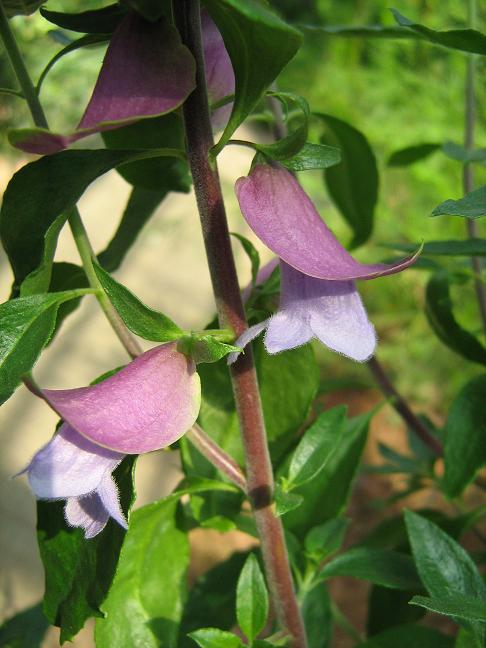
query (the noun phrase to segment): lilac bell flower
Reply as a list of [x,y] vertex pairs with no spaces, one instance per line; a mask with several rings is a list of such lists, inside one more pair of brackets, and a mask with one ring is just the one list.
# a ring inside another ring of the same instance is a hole
[[11,132],[11,142],[23,151],[40,154],[48,154],[60,151],[79,139],[95,133],[120,127],[142,118],[159,116],[177,109],[195,88],[195,62],[188,48],[183,44],[177,31],[165,18],[152,24],[131,11],[119,24],[110,41],[93,93],[82,118],[75,131],[67,135],[61,135],[42,129],[25,129]]
[[142,354],[117,373],[102,382],[92,386],[66,390],[42,390],[43,397],[65,421],[51,441],[36,454],[26,469],[32,489],[39,499],[66,499],[65,516],[69,525],[83,527],[87,538],[93,537],[102,530],[110,516],[126,528],[126,522],[119,504],[117,487],[111,474],[126,454],[138,454],[166,447],[181,437],[195,423],[200,405],[200,381],[193,361],[178,351],[175,343],[169,343],[154,348]]
[[[248,177],[240,178],[236,184],[236,192],[242,213],[250,227],[265,244],[280,257],[281,279],[281,294],[279,311],[270,318],[248,329],[234,344],[242,348],[266,329],[264,344],[270,354],[300,346],[315,337],[331,349],[360,362],[366,361],[373,354],[376,344],[376,333],[368,318],[355,284],[356,279],[367,280],[399,272],[413,263],[417,255],[395,264],[363,264],[355,260],[341,245],[323,221],[309,198],[291,173],[281,167],[258,164],[251,171]],[[229,363],[234,362],[238,354],[230,354]]]

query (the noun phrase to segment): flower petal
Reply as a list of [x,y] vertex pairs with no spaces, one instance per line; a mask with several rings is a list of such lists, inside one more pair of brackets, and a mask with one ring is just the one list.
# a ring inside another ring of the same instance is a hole
[[114,469],[121,461],[124,455],[107,449],[94,444],[79,434],[65,422],[49,443],[36,453],[27,469],[30,486],[37,497],[43,499],[58,499],[85,495],[97,489],[105,477],[110,475]]
[[124,528],[127,529],[128,525],[120,505],[118,488],[112,475],[105,475],[105,477],[97,490],[97,493],[100,498],[103,505],[113,519]]
[[[241,347],[243,349],[265,329],[268,323],[268,320],[265,320],[257,324],[248,328],[235,342],[235,346]],[[234,363],[237,359],[241,352],[233,352],[228,355],[227,361],[229,365]]]
[[[222,37],[217,27],[207,11],[203,8],[201,15],[202,36],[205,65],[205,72],[209,101],[214,103],[235,92],[235,77],[231,61],[227,51]],[[226,124],[230,116],[233,106],[232,102],[215,110],[212,114],[212,124],[214,129],[222,129]]]
[[164,114],[178,108],[195,87],[195,62],[190,52],[181,42],[177,30],[164,19],[155,23],[144,20],[132,11],[123,20],[115,31],[108,47],[98,79],[88,106],[75,132],[65,136],[42,130],[26,130],[24,136],[18,130],[14,135],[15,146],[25,151],[42,154],[55,152],[67,147],[73,142],[93,133],[115,128],[141,118]]
[[[255,284],[257,286],[264,284],[268,280],[279,263],[278,257],[271,258],[272,259],[259,269],[256,279]],[[245,304],[250,297],[253,289],[253,285],[251,281],[244,289],[242,292],[242,299]]]
[[414,262],[415,256],[393,265],[379,264],[368,265],[359,263],[345,250],[322,220],[311,201],[292,174],[282,167],[258,164],[254,167],[248,177],[240,178],[236,184],[236,191],[242,213],[249,225],[259,238],[275,253],[291,266],[309,276],[329,280],[370,279],[398,272],[404,269]]
[[74,497],[67,500],[64,511],[67,524],[74,527],[80,527],[84,529],[86,539],[92,538],[100,533],[106,525],[110,516],[107,510],[104,506],[99,495],[96,492],[83,497]]
[[196,419],[200,405],[200,382],[193,362],[177,350],[175,342],[153,348],[139,356],[116,374],[96,385],[68,390],[43,390],[43,395],[51,406],[78,432],[95,443],[118,452],[138,454],[165,447],[180,438],[192,425]]

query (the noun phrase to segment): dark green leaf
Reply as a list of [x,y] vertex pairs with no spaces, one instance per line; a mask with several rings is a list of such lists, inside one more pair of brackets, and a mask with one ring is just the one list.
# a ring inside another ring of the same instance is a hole
[[445,142],[442,148],[443,152],[449,157],[463,163],[480,162],[486,162],[486,148],[472,150],[453,142]]
[[7,400],[21,381],[23,375],[29,372],[36,362],[44,346],[48,343],[55,326],[57,311],[61,303],[94,292],[88,289],[81,289],[56,293],[42,294],[14,299],[0,305],[0,327],[2,334],[0,341],[0,404]]
[[229,632],[221,630],[217,628],[202,628],[193,632],[189,636],[202,648],[242,648],[243,645],[239,637]]
[[[422,250],[422,256],[430,255],[433,256],[486,256],[486,239],[477,239],[455,240],[431,241],[424,243]],[[415,252],[420,245],[412,243],[391,243],[384,246],[392,249],[407,252]]]
[[121,0],[127,5],[142,15],[147,20],[154,22],[160,18],[163,14],[170,15],[171,4],[169,0]]
[[[449,597],[457,594],[486,601],[486,587],[473,561],[464,549],[452,538],[430,521],[410,511],[405,511],[405,519],[411,545],[418,572],[429,594],[435,598]],[[462,622],[466,627],[474,632],[475,636],[484,641],[484,628],[475,623]]]
[[[414,591],[405,591],[386,588],[379,586],[372,586],[369,598],[367,625],[367,634],[372,636],[386,632],[394,627],[398,625],[415,623],[425,616],[425,610],[409,605],[409,601],[415,593]],[[416,648],[415,644],[408,646],[405,644],[406,648]]]
[[234,106],[231,116],[222,136],[213,150],[215,155],[221,151],[236,129],[252,111],[268,87],[298,50],[302,40],[301,34],[295,29],[285,23],[265,6],[255,0],[205,0],[205,4],[222,35],[234,69],[236,81]]
[[176,648],[178,641],[179,627],[187,594],[187,573],[189,562],[189,547],[187,535],[178,528],[176,520],[177,499],[169,498],[137,509],[131,516],[130,527],[121,551],[117,572],[107,597],[101,607],[106,616],[97,620],[95,634],[97,648],[111,648],[115,646],[135,648]]
[[363,134],[351,125],[341,120],[326,114],[319,113],[315,115],[325,122],[327,129],[326,135],[321,139],[321,143],[339,146],[341,150],[341,163],[325,171],[325,179],[330,195],[341,213],[353,231],[352,248],[357,247],[367,241],[373,231],[373,223],[374,211],[378,196],[379,179],[375,156],[367,140]]
[[473,480],[478,469],[486,463],[486,374],[481,374],[467,383],[454,400],[450,408],[445,428],[444,461],[445,469],[443,481],[443,486],[447,494],[451,497],[458,497],[467,485]]
[[30,608],[22,611],[5,621],[0,628],[0,645],[4,648],[40,648],[48,628],[48,623],[42,611],[42,604],[40,603]]
[[217,625],[223,629],[229,629],[235,625],[236,621],[235,609],[236,601],[235,585],[247,556],[247,553],[234,553],[224,562],[209,570],[198,579],[190,591],[181,625],[180,640],[181,648],[189,648],[195,644],[185,636],[190,632],[206,625]]
[[[37,506],[38,513],[37,534],[40,553],[45,571],[45,583],[44,612],[50,623],[61,627],[61,643],[70,639],[77,634],[89,617],[102,615],[99,609],[109,590],[116,571],[120,550],[127,532],[111,518],[104,530],[97,537],[85,541],[82,529],[67,526],[64,516],[64,502],[46,502],[38,501]],[[133,502],[134,496],[132,471],[135,457],[126,458],[114,473],[120,492],[123,511],[127,513]]]
[[389,629],[377,635],[371,637],[367,640],[357,645],[356,648],[453,648],[454,644],[454,638],[443,634],[434,629],[409,623],[397,626]]
[[255,286],[260,265],[260,257],[258,252],[254,245],[246,238],[240,234],[235,232],[231,232],[231,235],[237,239],[238,239],[242,246],[250,261],[251,265],[251,273],[253,286]]
[[237,585],[236,613],[239,627],[251,643],[263,628],[266,622],[268,613],[268,595],[263,575],[257,560],[253,554],[250,554],[241,572]]
[[109,272],[115,271],[120,265],[126,254],[137,238],[142,229],[167,194],[167,190],[163,188],[157,191],[147,190],[140,187],[134,187],[131,193],[119,225],[113,237],[104,251],[98,255],[98,260],[100,265]]
[[36,90],[39,95],[44,81],[53,66],[66,55],[81,48],[93,45],[97,45],[107,43],[109,39],[109,35],[105,34],[89,34],[84,36],[73,42],[71,42],[56,54],[47,64],[40,75],[36,85]]
[[305,549],[308,555],[314,560],[318,562],[339,550],[344,540],[344,537],[349,524],[349,520],[345,518],[333,518],[321,525],[312,528],[305,537]]
[[473,29],[455,29],[444,31],[437,31],[413,22],[402,15],[396,9],[391,9],[396,22],[401,26],[411,30],[431,42],[445,47],[462,51],[486,55],[486,35],[483,34]]
[[486,364],[486,350],[476,337],[461,327],[454,316],[452,301],[450,295],[450,285],[451,277],[446,271],[440,271],[432,276],[427,285],[426,292],[425,313],[432,328],[441,341],[454,351],[471,361]]
[[441,144],[437,143],[424,143],[422,144],[414,145],[396,151],[391,154],[387,161],[387,165],[391,167],[397,167],[408,166],[420,160],[427,158],[433,153],[441,148]]
[[153,118],[142,119],[135,123],[115,129],[104,131],[102,137],[108,149],[116,150],[121,149],[152,149],[171,148],[179,151],[179,157],[161,157],[133,162],[122,166],[117,170],[125,180],[136,187],[157,191],[165,190],[169,191],[188,192],[191,187],[191,179],[187,162],[184,160],[185,138],[181,114],[174,112]]
[[86,33],[109,34],[113,32],[122,18],[126,14],[126,10],[117,3],[98,9],[86,11],[79,13],[66,13],[48,10],[42,7],[40,12],[43,17],[50,22],[62,28],[77,32]]
[[486,623],[486,601],[455,594],[453,596],[437,598],[432,598],[420,596],[415,596],[410,602],[411,605],[418,605],[430,611],[451,617],[456,618],[473,621],[478,621]]
[[301,28],[314,32],[332,36],[333,35],[344,37],[385,38],[402,39],[418,39],[422,37],[419,34],[397,27],[385,25],[361,25],[357,26],[349,25],[307,25],[301,25]]
[[347,502],[365,443],[372,413],[349,419],[347,429],[326,465],[313,481],[299,488],[294,491],[304,497],[304,502],[299,508],[287,514],[285,519],[286,527],[299,537],[303,537],[314,526],[339,515]]
[[369,581],[375,584],[395,589],[410,590],[421,590],[422,586],[413,562],[410,556],[395,551],[371,549],[363,547],[358,547],[350,550],[340,555],[325,565],[318,575],[325,580],[337,576],[350,576]]
[[478,189],[466,194],[463,198],[457,200],[449,199],[437,206],[432,212],[431,216],[451,215],[474,219],[486,215],[486,184]]
[[148,153],[137,151],[112,151],[103,150],[69,150],[47,156],[26,165],[15,174],[7,186],[0,215],[0,235],[14,272],[15,282],[14,291],[18,292],[23,281],[31,273],[35,273],[35,278],[29,287],[29,293],[44,292],[49,285],[52,262],[59,232],[67,220],[68,214],[90,183],[111,169],[128,161],[145,157]]
[[34,13],[40,7],[44,0],[1,0],[2,7],[4,10],[7,17],[10,18],[19,15],[28,15]]
[[116,281],[98,265],[94,264],[95,271],[100,282],[111,302],[129,329],[139,336],[152,341],[163,342],[173,341],[180,338],[183,332],[177,325],[164,315],[146,306],[131,292],[121,284]]
[[333,146],[329,146],[321,144],[314,144],[307,142],[296,155],[281,161],[282,165],[292,171],[300,171],[318,169],[325,169],[338,164],[341,162],[341,152],[339,148]]
[[299,593],[300,606],[306,630],[309,648],[329,648],[332,637],[332,626],[331,603],[330,597],[325,583],[320,583],[304,593]]
[[333,452],[339,445],[341,436],[346,428],[346,406],[338,406],[321,414],[311,427],[306,431],[293,454],[288,471],[288,489],[300,486],[311,480],[325,467]]

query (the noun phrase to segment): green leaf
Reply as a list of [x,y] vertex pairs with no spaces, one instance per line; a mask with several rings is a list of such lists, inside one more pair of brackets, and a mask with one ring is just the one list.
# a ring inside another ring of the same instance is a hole
[[426,158],[441,148],[441,144],[437,143],[423,143],[416,145],[410,146],[396,151],[391,154],[387,161],[387,165],[390,167],[397,167],[408,166]]
[[123,2],[143,16],[147,20],[154,22],[159,19],[163,15],[170,15],[171,4],[169,0],[123,0]]
[[[367,634],[372,636],[392,631],[393,626],[407,625],[418,622],[426,614],[423,609],[409,605],[409,601],[416,592],[385,588],[380,586],[372,586],[370,592],[369,599],[367,625]],[[414,644],[408,647],[406,643],[404,648],[416,648]]]
[[71,42],[53,56],[44,68],[38,79],[36,86],[37,94],[40,94],[42,86],[47,76],[56,63],[66,55],[81,48],[94,45],[106,44],[109,40],[109,35],[104,33],[100,34],[89,34],[80,38],[75,41]]
[[166,342],[178,339],[183,335],[183,331],[165,315],[146,306],[129,290],[115,280],[98,265],[94,264],[96,274],[104,290],[115,308],[129,329],[134,333],[148,340],[160,342]]
[[250,554],[241,572],[237,585],[236,613],[239,626],[250,642],[258,635],[265,625],[268,614],[268,595],[263,575],[257,560],[253,554]]
[[374,38],[383,39],[389,38],[398,39],[418,39],[422,38],[420,34],[405,30],[400,27],[391,26],[378,24],[374,25],[360,25],[356,26],[350,25],[312,25],[306,24],[299,26],[303,29],[316,33],[321,33],[325,35],[355,38],[356,37]]
[[428,320],[435,333],[444,344],[457,353],[471,361],[486,364],[486,350],[476,337],[460,326],[454,316],[452,301],[450,295],[450,289],[451,275],[445,271],[441,271],[431,276],[426,288],[425,312]]
[[421,606],[430,611],[455,618],[486,623],[486,601],[455,594],[453,596],[437,598],[418,596],[413,597],[409,604]]
[[[452,538],[430,521],[410,511],[405,511],[405,520],[415,562],[421,579],[430,595],[434,598],[440,599],[458,594],[472,598],[486,601],[486,587],[474,563],[466,551]],[[473,631],[476,637],[484,642],[484,628],[477,624],[463,621],[464,626]]]
[[126,15],[126,10],[117,3],[98,9],[85,11],[80,13],[67,13],[48,10],[42,6],[40,13],[45,19],[59,27],[73,31],[83,33],[88,33],[109,34],[113,32],[122,18]]
[[[459,240],[429,241],[424,243],[421,256],[486,256],[486,239],[471,238],[473,239]],[[385,247],[396,250],[407,252],[415,252],[420,245],[412,243],[389,243]]]
[[285,23],[265,6],[256,0],[205,0],[205,5],[221,33],[235,73],[235,96],[233,108],[229,121],[220,139],[212,151],[215,156],[222,150],[234,132],[255,107],[269,86],[298,50],[302,40],[301,34],[295,29]]
[[48,623],[42,611],[42,604],[40,603],[16,614],[12,617],[4,621],[0,628],[0,645],[4,648],[40,648],[48,628]]
[[444,31],[437,31],[414,22],[403,16],[396,9],[390,9],[396,21],[400,26],[413,31],[432,43],[452,49],[479,54],[486,55],[486,35],[473,29],[455,29]]
[[260,257],[258,252],[254,245],[245,237],[238,233],[234,232],[230,232],[231,236],[235,237],[241,244],[250,261],[251,265],[251,271],[252,281],[253,287],[255,287],[258,273],[260,266]]
[[299,594],[300,607],[303,618],[307,636],[308,644],[308,648],[330,648],[332,636],[332,629],[331,600],[325,583],[319,583],[311,589]]
[[14,174],[6,189],[0,214],[0,236],[12,267],[15,279],[14,292],[18,292],[22,283],[27,276],[37,270],[35,280],[29,289],[31,293],[44,292],[48,288],[53,258],[59,233],[66,221],[69,213],[90,183],[111,169],[128,161],[159,154],[161,151],[112,151],[102,150],[70,150],[46,156],[25,166]]
[[432,212],[431,216],[453,215],[473,219],[486,215],[486,184],[478,189],[468,193],[463,198],[456,200],[450,199],[438,205]]
[[1,0],[2,7],[4,10],[7,17],[10,18],[19,15],[25,16],[34,13],[40,7],[44,0]]
[[442,147],[443,152],[449,157],[462,163],[481,162],[486,162],[486,148],[476,149],[472,150],[453,142],[445,142]]
[[305,538],[304,544],[306,552],[314,561],[319,562],[339,550],[344,540],[345,534],[349,524],[349,520],[345,518],[332,518],[323,524],[312,528],[307,534]]
[[187,574],[189,562],[189,547],[187,534],[178,528],[176,517],[177,500],[170,497],[135,510],[131,517],[130,526],[121,551],[117,572],[107,597],[101,607],[106,616],[96,622],[95,636],[97,648],[111,648],[115,646],[135,648],[176,648],[178,640],[179,627],[187,594]]
[[374,211],[378,197],[379,178],[375,156],[367,140],[363,134],[351,125],[339,119],[323,113],[316,114],[327,126],[327,134],[320,139],[322,143],[340,146],[342,159],[340,164],[325,171],[326,184],[331,197],[344,218],[353,231],[353,237],[351,243],[351,248],[357,247],[367,241],[373,230]]
[[341,162],[341,150],[337,147],[320,144],[315,144],[306,142],[299,152],[291,157],[281,161],[286,168],[292,171],[300,171],[318,169],[325,169],[338,164]]
[[285,490],[280,482],[276,483],[274,498],[275,496],[276,515],[280,517],[301,505],[304,499],[302,496]]
[[305,433],[292,456],[288,473],[288,490],[302,485],[312,480],[325,466],[332,454],[339,444],[340,438],[346,428],[346,406],[337,406],[321,414]]
[[434,629],[424,626],[408,623],[393,627],[371,637],[367,640],[357,645],[356,648],[453,648],[454,644],[454,638],[443,634]]
[[157,191],[147,190],[140,187],[134,187],[131,193],[123,214],[119,225],[113,237],[104,251],[98,254],[98,262],[103,268],[109,272],[115,271],[120,265],[126,254],[137,238],[143,227],[148,221],[167,194],[167,190],[163,188]]
[[486,374],[480,374],[467,383],[454,400],[450,408],[445,428],[444,461],[445,470],[442,484],[447,494],[451,497],[458,497],[467,485],[473,480],[477,470],[486,463]]
[[[41,558],[45,569],[45,583],[44,612],[50,623],[61,627],[61,643],[70,639],[77,634],[89,617],[102,615],[99,609],[109,590],[116,571],[120,550],[127,531],[111,519],[103,531],[94,538],[86,541],[81,529],[67,526],[64,516],[64,502],[47,502],[37,501],[38,516],[37,535]],[[114,473],[119,487],[123,512],[127,513],[133,502],[134,494],[132,473],[135,457],[126,457]]]
[[347,420],[347,428],[325,466],[319,473],[314,480],[296,489],[296,493],[304,497],[304,502],[299,508],[287,514],[285,519],[286,527],[299,537],[305,537],[306,533],[314,526],[339,515],[345,506],[351,491],[352,483],[357,471],[367,435],[370,420],[373,412]]
[[358,547],[349,550],[327,563],[319,573],[319,578],[326,579],[338,576],[348,576],[369,581],[375,584],[395,589],[410,590],[422,590],[422,585],[411,557],[395,551],[387,550],[370,549],[365,547]]
[[202,628],[193,632],[189,636],[202,648],[242,648],[243,645],[239,637],[238,637],[232,633],[215,628]]
[[158,191],[164,189],[168,191],[187,192],[191,189],[191,178],[187,161],[185,161],[185,137],[182,116],[178,113],[175,112],[152,118],[142,119],[132,124],[111,130],[103,131],[102,137],[108,149],[114,150],[123,149],[156,149],[169,148],[179,151],[179,155],[175,157],[161,157],[132,162],[121,167],[117,170],[125,180],[136,187]]
[[32,369],[45,345],[48,343],[54,329],[58,308],[64,302],[95,291],[88,289],[81,289],[63,292],[35,295],[28,297],[22,297],[0,304],[0,327],[2,334],[0,341],[0,404],[8,399],[21,381],[22,377]]
[[195,363],[214,363],[231,353],[240,351],[240,348],[220,341],[211,335],[191,334],[187,335],[183,335],[179,338],[178,345],[178,349],[183,353],[192,357]]
[[236,603],[235,585],[247,556],[247,553],[235,552],[224,562],[219,564],[200,576],[190,591],[181,625],[180,638],[180,648],[189,648],[195,644],[185,636],[189,633],[205,625],[217,625],[223,629],[231,629],[236,623],[235,607]]

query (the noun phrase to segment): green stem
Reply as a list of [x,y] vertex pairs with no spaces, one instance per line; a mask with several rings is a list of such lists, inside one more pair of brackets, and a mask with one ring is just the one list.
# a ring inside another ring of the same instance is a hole
[[[94,270],[93,263],[96,258],[80,215],[76,207],[71,210],[68,220],[89,284],[93,288],[97,289],[97,297],[99,304],[120,341],[130,356],[135,357],[142,351],[136,340],[127,329],[103,290]],[[12,32],[4,10],[0,1],[0,36],[3,41],[8,57],[28,105],[35,125],[41,128],[48,128],[48,122]]]

